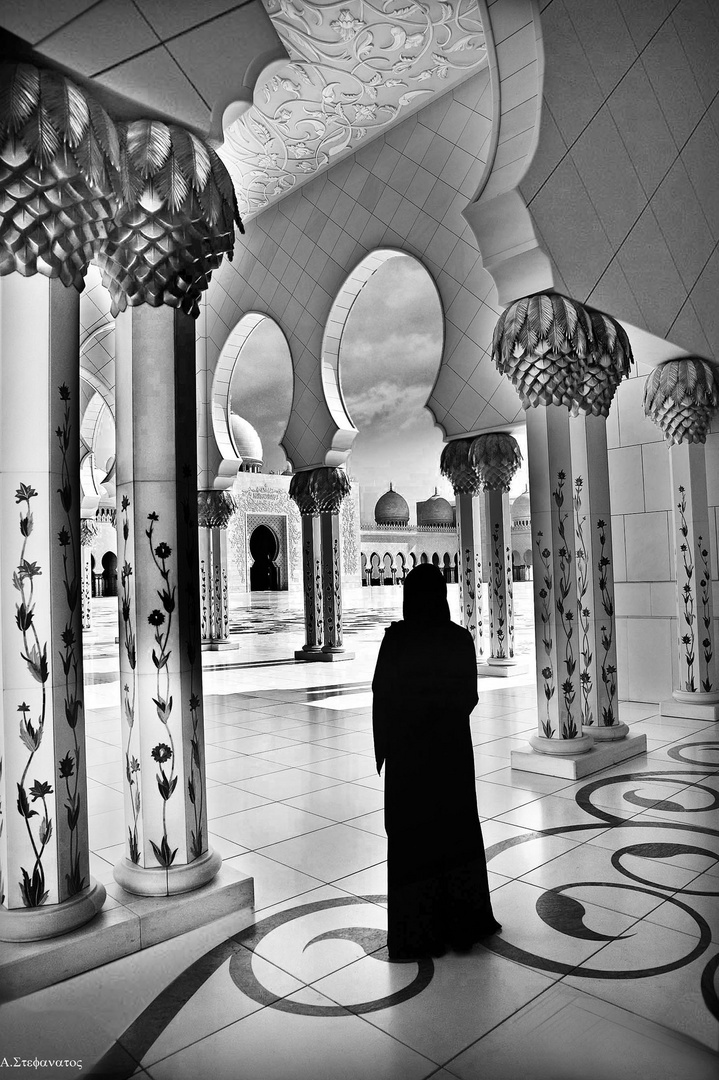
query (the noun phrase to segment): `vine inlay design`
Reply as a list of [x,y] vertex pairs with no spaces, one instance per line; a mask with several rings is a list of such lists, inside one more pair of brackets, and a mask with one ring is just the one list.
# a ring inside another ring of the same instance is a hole
[[233,178],[243,218],[253,217],[273,202],[354,151],[360,141],[383,131],[388,125],[475,72],[487,61],[484,37],[474,0],[338,0],[326,4],[304,0],[263,0],[271,20],[291,59],[284,65],[273,65],[256,86],[253,105],[228,128],[221,156]]

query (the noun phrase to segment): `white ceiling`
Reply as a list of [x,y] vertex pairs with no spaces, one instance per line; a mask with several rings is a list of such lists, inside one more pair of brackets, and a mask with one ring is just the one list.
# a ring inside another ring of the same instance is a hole
[[233,178],[242,216],[250,218],[479,70],[487,60],[476,0],[317,0],[98,0],[0,0],[0,27],[18,37],[30,60],[58,67],[87,85],[116,118],[127,119],[150,115],[183,125],[224,145],[220,152]]

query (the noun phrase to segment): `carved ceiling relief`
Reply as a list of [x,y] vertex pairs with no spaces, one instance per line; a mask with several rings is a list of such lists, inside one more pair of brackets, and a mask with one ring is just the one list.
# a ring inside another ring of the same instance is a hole
[[428,0],[424,3],[395,0],[343,0],[327,3],[292,0],[262,0],[291,59],[271,65],[256,83],[253,105],[227,129],[220,153],[233,178],[243,218],[251,218],[276,200],[357,149],[362,140],[379,133],[392,123],[474,73],[486,60],[485,42],[475,0]]

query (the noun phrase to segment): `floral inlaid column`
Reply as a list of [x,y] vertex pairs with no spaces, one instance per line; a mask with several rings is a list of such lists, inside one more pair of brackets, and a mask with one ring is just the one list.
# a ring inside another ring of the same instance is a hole
[[0,118],[0,384],[2,388],[2,423],[0,427],[0,682],[2,693],[0,733],[0,939],[19,941],[42,939],[71,931],[92,919],[105,901],[105,888],[90,877],[83,685],[79,444],[79,295],[94,248],[115,208],[107,175],[119,161],[115,127],[101,108],[64,77],[22,63],[0,66],[3,112]]
[[710,525],[707,486],[706,436],[712,417],[719,412],[719,376],[714,365],[700,358],[687,357],[665,362],[651,372],[645,384],[644,406],[646,414],[659,425],[669,446],[670,475],[673,498],[673,517],[677,598],[677,637],[679,684],[673,691],[673,700],[661,702],[662,715],[688,716],[703,719],[719,719],[719,668],[717,630],[712,597],[712,530]]
[[316,482],[316,469],[294,473],[290,482],[289,495],[296,503],[301,514],[303,588],[305,635],[305,642],[301,650],[295,651],[295,659],[304,661],[322,658],[323,632],[323,603],[321,543],[318,504],[315,492]]
[[470,459],[480,478],[485,494],[485,517],[488,535],[488,593],[490,644],[490,654],[486,661],[495,674],[509,674],[516,665],[514,654],[514,618],[510,508],[509,491],[512,479],[522,461],[521,451],[515,439],[507,433],[488,433],[475,438],[470,449]]
[[598,741],[616,741],[627,737],[630,728],[619,720],[617,672],[617,656],[609,474],[605,415],[591,415],[581,412],[571,418],[570,428],[576,557],[577,613],[577,633],[581,714],[583,729]]
[[[499,370],[509,376],[526,410],[530,501],[532,526],[538,710],[538,735],[529,740],[533,750],[546,755],[573,756],[591,751],[599,712],[608,728],[619,723],[603,713],[608,700],[616,701],[613,608],[613,576],[608,541],[610,514],[608,484],[602,489],[606,458],[606,439],[601,451],[602,424],[595,424],[593,419],[606,417],[617,386],[628,371],[633,358],[626,334],[614,320],[563,296],[552,294],[522,298],[507,308],[498,322],[493,340],[493,359]],[[595,620],[611,634],[610,649],[601,653],[610,684],[602,700],[596,677]],[[641,752],[641,736],[623,746],[622,757]],[[597,500],[589,514],[582,497],[589,492]],[[593,680],[592,697],[585,694],[588,679]],[[604,595],[611,611],[599,611]],[[594,526],[597,532],[596,542],[587,534]]]
[[474,641],[478,662],[483,660],[482,549],[481,512],[479,493],[481,489],[481,480],[470,459],[470,451],[473,441],[472,437],[449,441],[443,449],[440,464],[440,471],[452,484],[456,499],[456,506],[459,552],[458,567],[462,624],[470,633]]
[[118,562],[120,574],[119,621],[126,854],[115,866],[115,879],[128,891],[146,895],[168,895],[197,888],[215,877],[222,860],[208,845],[201,652],[196,430],[195,323],[201,292],[225,251],[232,252],[236,211],[230,179],[213,151],[191,133],[153,121],[133,121],[121,129],[124,152],[124,200],[111,235],[98,257],[116,321],[116,465]]
[[93,541],[97,534],[98,528],[94,519],[82,518],[80,525],[81,559],[81,595],[82,629],[88,631],[91,627],[92,570],[92,554],[91,550]]
[[322,467],[314,470],[314,492],[318,507],[322,561],[323,639],[322,656],[324,660],[352,659],[354,655],[343,647],[342,609],[342,587],[341,572],[342,564],[340,508],[342,502],[350,490],[350,481],[344,469],[331,467]]
[[238,643],[230,641],[227,528],[237,505],[233,496],[229,491],[208,490],[198,492],[198,511],[200,554],[200,601],[202,649],[212,651],[239,649]]

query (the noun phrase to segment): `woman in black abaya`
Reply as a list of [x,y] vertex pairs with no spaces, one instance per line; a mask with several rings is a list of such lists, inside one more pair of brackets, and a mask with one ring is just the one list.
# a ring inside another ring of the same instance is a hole
[[448,946],[461,950],[502,929],[492,914],[483,842],[476,802],[474,763],[469,717],[478,700],[475,650],[470,633],[450,620],[444,579],[438,568],[424,563],[409,573],[404,586],[403,620],[392,624],[385,632],[373,679],[373,727],[377,772],[385,765],[385,825],[388,838],[388,949],[391,960],[441,954]]

